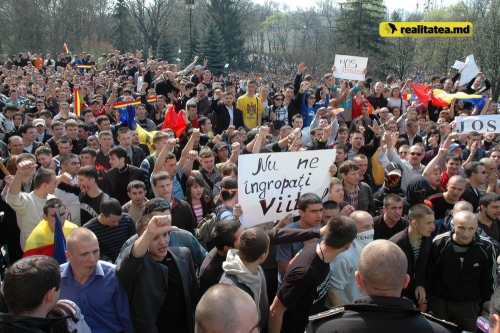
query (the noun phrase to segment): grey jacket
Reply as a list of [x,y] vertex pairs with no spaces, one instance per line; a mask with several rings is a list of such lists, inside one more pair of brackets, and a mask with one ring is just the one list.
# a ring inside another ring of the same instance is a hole
[[[259,307],[260,315],[259,328],[261,329],[266,326],[268,321],[269,311],[269,306],[270,306],[267,294],[267,288],[264,270],[259,266],[259,272],[262,279],[261,289],[259,301]],[[237,287],[249,294],[253,300],[254,296],[251,289],[248,285],[243,282],[239,280],[237,275],[231,275],[224,272],[221,278],[219,283],[229,284]]]

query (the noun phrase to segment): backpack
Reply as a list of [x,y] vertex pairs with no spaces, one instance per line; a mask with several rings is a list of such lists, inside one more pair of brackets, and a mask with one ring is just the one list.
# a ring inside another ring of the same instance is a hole
[[198,241],[207,252],[214,248],[213,238],[212,233],[215,226],[219,218],[221,213],[225,211],[225,206],[220,206],[215,209],[215,211],[211,213],[204,217],[195,230],[196,237]]

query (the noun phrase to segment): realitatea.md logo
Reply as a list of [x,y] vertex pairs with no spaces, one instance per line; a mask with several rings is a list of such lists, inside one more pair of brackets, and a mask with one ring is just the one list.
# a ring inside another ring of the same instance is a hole
[[471,22],[381,22],[379,26],[380,35],[383,37],[468,37],[472,36],[473,30],[473,26]]

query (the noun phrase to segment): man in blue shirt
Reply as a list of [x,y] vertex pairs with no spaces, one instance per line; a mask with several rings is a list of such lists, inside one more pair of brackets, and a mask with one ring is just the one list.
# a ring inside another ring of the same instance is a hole
[[61,299],[68,299],[74,302],[79,306],[86,321],[93,333],[108,332],[135,332],[131,319],[127,294],[115,274],[115,265],[99,260],[99,243],[93,232],[85,228],[76,228],[67,236],[67,247],[66,256],[69,262],[61,265]]

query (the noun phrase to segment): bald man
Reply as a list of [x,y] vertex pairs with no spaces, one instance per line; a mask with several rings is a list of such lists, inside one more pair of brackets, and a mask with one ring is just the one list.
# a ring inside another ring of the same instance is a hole
[[239,288],[232,285],[224,284],[217,284],[208,289],[199,302],[196,308],[195,316],[196,320],[195,327],[195,333],[214,333],[218,332],[233,333],[258,333],[257,329],[259,318],[251,296]]
[[463,210],[473,212],[473,208],[471,204],[465,201],[458,201],[453,207],[449,214],[443,218],[434,221],[435,228],[431,236],[432,239],[438,235],[448,232],[452,230],[452,223],[453,215],[458,212]]
[[355,238],[348,250],[338,255],[330,265],[331,274],[330,278],[328,295],[331,307],[343,304],[348,304],[361,295],[360,291],[356,284],[354,273],[357,269],[359,256],[364,247],[373,240],[374,232],[374,224],[373,217],[368,213],[364,211],[355,211],[348,216],[355,221],[357,226],[357,233]]
[[411,277],[407,274],[407,260],[405,255],[397,245],[387,240],[376,240],[367,245],[360,254],[358,269],[355,273],[356,282],[363,296],[355,299],[353,304],[345,305],[315,316],[307,328],[307,333],[356,332],[378,333],[387,332],[424,333],[431,332],[451,332],[447,328],[441,326],[435,318],[426,318],[422,316],[419,310],[415,309],[411,300],[400,297],[402,289],[407,287]]
[[66,241],[67,245],[66,257],[68,262],[60,266],[62,280],[60,298],[70,300],[76,303],[79,307],[93,333],[116,332],[135,332],[130,314],[128,297],[122,285],[115,274],[115,265],[99,260],[99,244],[94,232],[80,226],[69,233]]
[[460,211],[453,215],[452,226],[454,230],[437,236],[433,242],[429,259],[427,284],[428,288],[428,310],[433,312],[436,317],[454,322],[460,330],[475,331],[475,326],[478,313],[483,303],[489,300],[495,289],[496,279],[496,255],[493,245],[488,239],[477,234],[478,222],[476,215],[468,211]]

